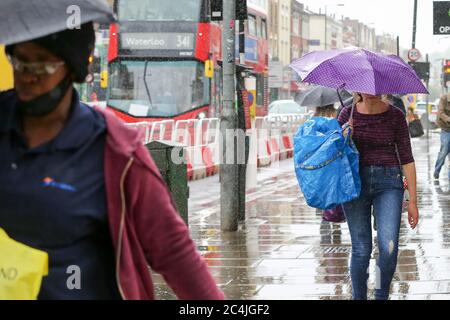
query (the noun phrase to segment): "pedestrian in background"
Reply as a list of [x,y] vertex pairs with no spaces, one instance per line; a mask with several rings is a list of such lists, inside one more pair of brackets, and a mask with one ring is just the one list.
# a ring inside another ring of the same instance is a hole
[[[42,285],[38,299],[154,299],[154,290],[149,266],[162,275],[179,299],[223,299],[224,295],[219,289],[190,237],[188,228],[178,214],[168,190],[148,151],[142,143],[138,132],[127,127],[111,113],[91,108],[79,101],[78,93],[73,87],[74,82],[82,83],[88,73],[88,59],[94,49],[95,35],[92,23],[82,24],[80,29],[66,30],[27,42],[7,46],[6,50],[14,70],[14,89],[0,94],[0,226],[15,240],[47,252],[49,256],[49,272]],[[80,271],[79,288],[70,288],[67,283],[73,266]]]
[[333,104],[328,105],[319,107],[316,107],[315,110],[314,116],[324,117],[329,118],[335,118],[337,114],[337,111]]
[[415,120],[419,120],[419,118],[417,114],[415,112],[413,107],[408,107],[407,116],[407,122],[410,123],[414,121]]
[[[450,93],[441,97],[439,104],[437,119],[437,123],[441,130],[440,140],[441,142],[440,150],[438,154],[435,166],[434,175],[434,179],[439,179],[440,172],[442,168],[445,163],[445,159],[450,152],[450,107],[449,103],[450,99]],[[450,177],[450,171],[449,173],[449,179]]]
[[[344,204],[344,210],[351,236],[352,246],[351,269],[351,277],[353,292],[353,299],[367,299],[367,291],[368,269],[372,251],[371,210],[373,205],[377,223],[377,235],[379,254],[377,265],[379,269],[377,283],[381,285],[375,289],[375,299],[380,300],[388,299],[391,281],[397,265],[398,243],[404,191],[403,178],[404,173],[408,184],[411,197],[408,209],[408,219],[410,226],[414,229],[418,223],[419,215],[417,206],[416,183],[416,173],[407,124],[403,113],[398,109],[382,101],[380,96],[356,93],[354,97],[355,106],[352,123],[348,123],[352,129],[353,139],[360,154],[360,174],[362,186],[359,198]],[[338,120],[341,125],[347,124],[350,118],[352,107],[345,107],[341,113]]]
[[413,107],[408,107],[407,117],[406,117],[408,124],[409,131],[412,138],[417,137],[423,136],[424,132],[422,124],[418,116],[415,112]]
[[[321,214],[323,221],[338,223],[346,222],[344,215],[341,204],[336,207],[331,209],[326,210],[316,209],[316,212]],[[324,106],[316,107],[315,111],[314,116],[329,118],[337,118],[337,110],[334,106],[334,104]]]

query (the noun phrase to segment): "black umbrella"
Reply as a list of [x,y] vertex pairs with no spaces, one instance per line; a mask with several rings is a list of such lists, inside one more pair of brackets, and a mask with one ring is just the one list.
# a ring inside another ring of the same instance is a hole
[[[302,106],[309,107],[320,107],[330,105],[340,101],[336,89],[329,88],[321,86],[315,86],[303,91],[299,92],[295,97],[295,101]],[[340,90],[340,94],[343,100],[347,99],[352,96],[350,93],[344,90]]]
[[109,23],[115,21],[115,18],[112,10],[105,0],[0,0],[0,10],[1,14],[0,25],[0,43],[4,45],[8,45],[22,42],[38,38],[67,29],[73,29],[82,24],[89,22]]

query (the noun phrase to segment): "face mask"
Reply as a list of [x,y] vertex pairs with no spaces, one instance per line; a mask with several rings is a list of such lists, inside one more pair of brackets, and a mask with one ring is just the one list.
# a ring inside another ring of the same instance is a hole
[[58,85],[50,91],[32,100],[28,101],[24,101],[18,100],[17,105],[22,115],[29,116],[39,117],[44,116],[54,111],[63,98],[69,88],[71,84],[69,77],[63,78]]

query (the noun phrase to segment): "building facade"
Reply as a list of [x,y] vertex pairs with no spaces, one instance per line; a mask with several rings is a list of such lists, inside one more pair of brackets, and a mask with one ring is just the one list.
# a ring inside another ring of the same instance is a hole
[[397,38],[389,34],[382,34],[384,35],[380,35],[376,36],[376,47],[379,52],[387,54],[397,54]]
[[310,17],[310,34],[309,49],[310,51],[321,50],[327,50],[339,48],[343,48],[343,25],[341,21],[336,20],[334,16],[328,16],[318,13],[320,14],[312,14]]
[[291,15],[291,61],[298,58],[309,52],[309,44],[308,46],[310,28],[309,27],[310,24],[309,15],[305,10],[304,5],[296,0],[292,0],[291,7],[292,12]]
[[291,43],[291,0],[279,0],[279,11],[278,9],[279,15],[279,46],[278,44],[279,51],[278,56],[281,62],[282,61],[284,66],[290,65],[291,60],[290,51]]
[[354,19],[346,18],[342,21],[343,25],[343,47],[349,47],[353,46],[355,47],[359,46],[359,21]]
[[374,51],[376,50],[376,38],[375,29],[371,28],[363,23],[359,23],[359,47]]
[[354,46],[364,48],[369,50],[376,51],[377,49],[377,38],[375,33],[375,29],[370,27],[363,23],[362,23],[354,19],[346,18],[342,20],[343,26],[343,46],[345,47]]
[[278,51],[279,53],[278,44],[279,19],[278,4],[278,0],[269,0],[269,10],[268,14],[269,18],[268,24],[269,42],[269,60],[278,60]]

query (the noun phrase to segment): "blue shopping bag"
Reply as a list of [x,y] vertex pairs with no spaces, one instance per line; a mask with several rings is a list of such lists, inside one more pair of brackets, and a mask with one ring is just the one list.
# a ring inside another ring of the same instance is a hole
[[359,154],[353,142],[343,136],[342,129],[336,119],[331,119],[320,117],[313,117],[302,125],[299,129],[294,138],[294,162],[296,175],[301,189],[309,206],[324,210],[331,209],[339,205],[355,199],[359,196],[361,189],[361,183],[359,175]]

